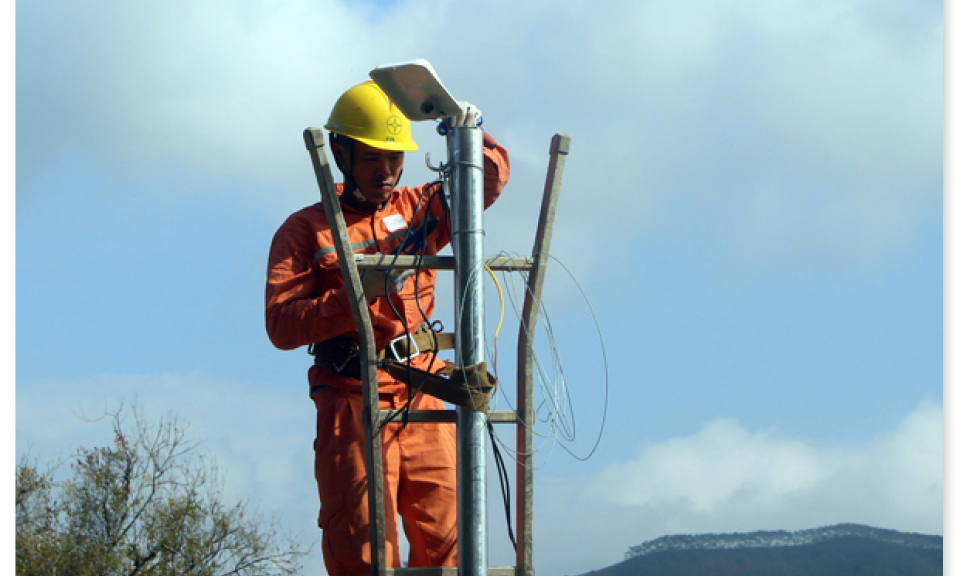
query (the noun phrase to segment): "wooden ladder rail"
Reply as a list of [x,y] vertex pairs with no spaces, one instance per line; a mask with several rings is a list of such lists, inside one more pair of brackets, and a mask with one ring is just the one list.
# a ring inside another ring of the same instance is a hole
[[376,385],[377,379],[376,349],[372,325],[358,270],[353,257],[353,251],[344,220],[342,210],[324,148],[323,131],[318,128],[307,128],[302,135],[312,160],[321,193],[323,206],[331,229],[343,279],[346,287],[351,308],[359,333],[359,356],[363,386],[362,391],[364,402],[363,416],[366,440],[366,462],[368,474],[368,501],[370,524],[371,562],[371,574],[377,575],[379,568],[386,565],[386,554],[382,462],[382,444],[380,440],[380,420],[379,399]]
[[533,428],[535,421],[534,382],[534,334],[541,304],[541,298],[549,256],[553,225],[566,158],[569,153],[571,137],[565,134],[555,134],[551,140],[550,157],[537,231],[532,253],[533,262],[527,281],[527,286],[518,338],[518,368],[517,385],[518,389],[517,464],[517,576],[533,576]]
[[[391,266],[396,269],[413,268],[454,269],[455,259],[449,256],[406,256],[353,254],[329,165],[324,149],[323,132],[320,128],[306,128],[303,137],[312,161],[331,230],[352,312],[360,333],[360,354],[364,404],[363,415],[366,433],[366,454],[371,551],[371,576],[457,576],[458,567],[426,568],[386,568],[386,555],[382,458],[382,445],[379,440],[380,422],[396,416],[399,411],[379,409],[376,353],[372,325],[360,282],[359,269]],[[518,458],[517,477],[517,565],[513,567],[488,567],[489,576],[533,576],[533,470],[530,461],[533,451],[534,385],[533,336],[537,322],[562,174],[571,139],[566,134],[556,134],[551,141],[549,166],[532,257],[495,257],[484,259],[490,270],[529,272],[518,344],[518,389],[517,410],[490,410],[487,416],[492,424],[512,423],[517,425]],[[456,422],[456,412],[452,410],[411,410],[406,413],[409,422]]]

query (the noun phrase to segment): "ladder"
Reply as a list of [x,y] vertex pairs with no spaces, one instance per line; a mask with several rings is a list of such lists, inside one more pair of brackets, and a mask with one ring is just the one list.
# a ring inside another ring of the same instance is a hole
[[[381,421],[397,416],[398,411],[379,409],[376,350],[372,325],[363,294],[359,273],[360,268],[392,267],[396,269],[412,268],[455,269],[455,256],[410,256],[353,254],[324,146],[323,129],[310,127],[304,130],[303,137],[311,158],[330,226],[353,315],[360,334],[360,359],[363,388],[366,452],[370,517],[371,576],[458,576],[459,567],[391,568],[386,566],[382,449],[379,433]],[[495,271],[523,271],[528,273],[525,297],[518,338],[518,361],[516,410],[490,410],[486,416],[491,424],[514,424],[517,428],[516,566],[487,568],[489,576],[533,576],[533,424],[535,420],[534,391],[534,331],[537,323],[562,175],[571,140],[567,134],[555,134],[551,140],[547,175],[532,255],[528,257],[489,257],[484,259],[486,266]],[[457,422],[456,410],[410,410],[407,422]]]

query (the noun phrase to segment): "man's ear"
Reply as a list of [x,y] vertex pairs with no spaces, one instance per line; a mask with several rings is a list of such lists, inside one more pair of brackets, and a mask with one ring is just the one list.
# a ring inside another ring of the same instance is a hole
[[348,152],[341,142],[334,142],[330,143],[331,150],[334,156],[334,160],[338,167],[342,169],[343,166],[350,165],[347,161],[347,156]]

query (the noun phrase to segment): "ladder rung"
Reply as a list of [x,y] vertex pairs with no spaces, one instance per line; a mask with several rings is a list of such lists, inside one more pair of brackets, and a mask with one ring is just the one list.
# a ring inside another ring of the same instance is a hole
[[[410,410],[408,413],[408,421],[413,422],[456,422],[456,410]],[[518,422],[517,412],[514,410],[491,410],[487,412],[487,417],[490,422],[496,424],[509,424]],[[396,421],[401,421],[403,417],[402,410],[379,410],[380,422],[390,419]]]
[[[386,576],[458,576],[458,567],[409,567],[405,568],[386,568],[381,572]],[[515,576],[517,572],[515,567],[510,566],[508,567],[488,567],[488,572],[489,576]]]
[[[453,256],[424,256],[369,254],[355,254],[356,267],[361,269],[370,268],[390,267],[398,269],[410,269],[414,268],[431,269],[453,270],[455,266],[455,260]],[[509,257],[497,256],[485,258],[485,264],[493,271],[530,271],[533,266],[533,257]]]

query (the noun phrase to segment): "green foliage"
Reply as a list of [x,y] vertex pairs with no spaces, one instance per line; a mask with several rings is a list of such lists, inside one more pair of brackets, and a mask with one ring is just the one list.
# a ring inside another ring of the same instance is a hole
[[20,576],[285,576],[299,573],[301,553],[291,539],[280,534],[275,523],[249,514],[246,503],[225,504],[217,487],[215,467],[197,454],[197,444],[186,440],[184,430],[174,418],[163,419],[157,427],[148,426],[134,408],[132,434],[124,432],[122,413],[113,414],[114,443],[111,447],[79,448],[66,480],[55,481],[53,472],[44,471],[24,460],[17,464],[16,491],[16,573]]

